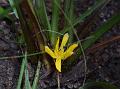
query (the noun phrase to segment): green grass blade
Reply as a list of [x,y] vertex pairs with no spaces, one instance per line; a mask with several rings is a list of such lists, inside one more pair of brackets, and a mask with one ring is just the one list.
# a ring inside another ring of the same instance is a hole
[[[94,38],[90,39],[89,39],[83,42],[82,45],[84,50],[88,48],[93,44],[106,32],[110,30],[113,26],[119,22],[120,22],[120,13],[113,15],[110,19],[99,27],[94,33],[89,36],[92,36]],[[77,51],[78,55],[79,56],[80,56],[82,52],[81,53],[81,49],[80,49]]]
[[[52,0],[52,16],[51,25],[51,29],[53,32],[55,32],[53,31],[58,32],[58,27],[59,21],[59,17],[60,9],[59,11],[60,3],[61,0]],[[54,33],[51,33],[51,42],[53,46],[55,43],[55,42],[57,35]]]
[[71,0],[65,0],[64,3],[65,3],[64,6],[64,11],[66,14],[67,15],[68,15],[70,7],[70,4]]
[[27,0],[27,1],[32,12],[35,17],[36,17],[36,15],[32,4],[32,0]]
[[8,0],[10,4],[13,9],[14,13],[17,18],[19,18],[17,13],[17,9],[16,11],[14,0]]
[[39,22],[41,22],[45,29],[50,30],[51,30],[50,22],[49,21],[46,10],[45,1],[43,0],[35,0],[35,4],[34,8],[35,6],[35,11],[38,18]]
[[25,89],[32,89],[30,83],[29,78],[29,74],[27,68],[25,68]]
[[[109,1],[111,0],[96,0],[96,3],[85,11],[84,13],[74,20],[72,24],[73,26],[73,27],[82,22],[87,18],[85,17],[88,17],[90,15],[96,10]],[[61,33],[65,33],[65,32],[69,31],[69,29],[73,28],[71,27],[67,27],[61,31]]]
[[[71,26],[70,22],[71,24],[73,22],[75,18],[74,13],[74,0],[66,0],[64,6],[65,7],[64,10],[64,14],[66,14],[67,18],[65,18],[65,23],[64,30],[66,27],[70,27]],[[70,35],[69,43],[72,43],[73,41],[73,31],[72,26],[71,29],[70,28],[68,32]],[[67,20],[68,18],[69,20],[70,21]]]
[[38,60],[38,64],[36,72],[33,83],[32,88],[33,89],[37,89],[37,88],[39,77],[40,70],[41,66],[41,62],[39,61]]
[[[21,58],[25,56],[26,55],[20,55],[16,56],[12,56],[4,57],[0,57],[0,60],[3,60],[16,58]],[[39,55],[45,53],[43,52],[37,52],[35,53],[27,54],[27,58],[28,57]]]
[[20,72],[18,81],[17,88],[15,89],[21,89],[21,87],[23,76],[25,68],[27,56],[26,57],[27,54],[25,52],[25,55],[23,59],[22,58],[22,62]]
[[30,83],[29,79],[29,75],[27,67],[27,60],[26,58],[26,62],[25,71],[25,89],[32,89]]
[[103,5],[104,5],[105,2],[108,2],[108,0],[96,0],[96,1],[95,5],[94,5],[86,10],[79,18],[76,18],[75,22],[74,20],[74,25],[76,25],[81,22],[85,20],[87,16],[88,17],[90,15],[96,10]]
[[109,83],[103,82],[91,82],[87,83],[83,86],[78,89],[91,89],[95,87],[96,87],[99,88],[97,87],[104,89],[119,89],[117,87]]

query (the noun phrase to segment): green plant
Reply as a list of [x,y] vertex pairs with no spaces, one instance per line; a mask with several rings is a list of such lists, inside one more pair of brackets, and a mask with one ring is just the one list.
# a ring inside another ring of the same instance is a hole
[[[77,56],[70,57],[75,60],[78,59],[83,53],[85,64],[86,67],[86,62],[85,55],[84,51],[96,42],[105,32],[109,31],[112,27],[113,26],[119,22],[120,22],[120,13],[117,13],[112,16],[108,21],[104,23],[99,27],[98,26],[97,30],[92,34],[87,35],[93,38],[89,39],[88,39],[82,42],[81,41],[78,35],[83,35],[76,32],[79,30],[75,28],[78,26],[82,21],[82,23],[85,22],[87,17],[89,17],[95,12],[106,5],[110,0],[96,0],[96,3],[87,10],[81,15],[78,17],[74,14],[74,10],[75,8],[74,4],[74,0],[65,0],[64,3],[64,8],[61,7],[61,1],[59,0],[52,0],[52,15],[49,17],[51,17],[49,20],[48,12],[46,8],[45,0],[34,0],[34,3],[32,3],[32,0],[9,0],[10,3],[17,18],[19,19],[21,26],[25,42],[27,51],[27,54],[26,54],[22,56],[16,56],[19,57],[24,57],[21,67],[20,75],[18,84],[17,89],[20,89],[23,75],[24,72],[25,74],[25,83],[26,89],[28,88],[37,89],[37,84],[39,76],[40,66],[41,64],[40,59],[45,64],[48,71],[50,72],[51,68],[50,63],[47,59],[48,58],[46,54],[44,53],[45,49],[45,46],[49,43],[54,49],[55,47],[55,43],[57,39],[57,37],[66,34],[64,33],[69,33],[70,37],[69,43],[67,45],[68,48],[68,45],[74,42],[79,44],[79,47],[76,52],[77,52]],[[29,78],[28,70],[25,67],[25,60],[29,59],[33,64],[33,62],[38,63],[38,65],[35,78],[32,86],[30,85]],[[40,55],[35,56],[31,56],[32,54],[37,52],[39,51],[41,52]],[[59,23],[61,19],[64,21],[63,25]],[[1,8],[0,7],[0,12],[4,13],[3,12],[5,11]],[[4,57],[4,59],[11,58],[9,57]],[[62,15],[64,17],[61,17],[61,13]],[[29,56],[30,56],[32,57],[26,58]]]

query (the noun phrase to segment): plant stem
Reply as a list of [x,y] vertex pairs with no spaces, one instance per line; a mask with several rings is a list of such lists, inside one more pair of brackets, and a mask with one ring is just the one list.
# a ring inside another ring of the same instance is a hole
[[57,72],[57,79],[58,85],[58,89],[60,89],[60,74],[61,73]]

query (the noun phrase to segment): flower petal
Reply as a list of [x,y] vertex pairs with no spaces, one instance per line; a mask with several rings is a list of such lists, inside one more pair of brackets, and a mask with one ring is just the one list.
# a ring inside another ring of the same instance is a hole
[[56,68],[60,73],[61,71],[61,58],[57,58],[55,64]]
[[55,51],[55,53],[58,52],[59,48],[59,42],[60,38],[58,37],[55,47],[54,53]]
[[64,60],[71,56],[71,54],[72,56],[74,52],[70,52],[66,54],[65,54],[62,60]]
[[45,52],[49,54],[52,58],[56,58],[56,57],[53,51],[47,46],[45,46]]
[[64,59],[65,59],[72,55],[73,54],[73,50],[78,46],[78,44],[74,44],[70,46],[64,53]]
[[60,48],[62,50],[64,46],[65,46],[67,42],[69,37],[68,33],[66,33],[63,37],[62,42]]

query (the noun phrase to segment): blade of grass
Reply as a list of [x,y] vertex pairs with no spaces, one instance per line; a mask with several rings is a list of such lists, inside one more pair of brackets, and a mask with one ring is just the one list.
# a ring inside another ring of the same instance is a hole
[[[75,18],[74,11],[74,0],[71,0],[70,7],[69,15],[69,19],[71,22],[72,24],[72,20],[73,22]],[[71,35],[70,38],[69,42],[72,43],[73,41],[73,30],[75,29],[72,29],[72,26],[71,28],[72,30],[70,30],[67,32]],[[70,25],[68,21],[69,26],[71,26],[71,24]]]
[[[36,13],[36,14],[32,4],[32,1],[31,0],[27,0],[27,2],[23,2],[23,3],[26,3],[26,6],[27,6],[26,10],[28,12],[28,17],[30,19],[30,24],[29,25],[32,25],[30,26],[30,29],[32,29],[34,33],[35,32],[35,36],[36,37],[39,44],[41,44],[41,46],[39,46],[41,50],[43,51],[44,47],[42,47],[46,43],[46,37],[44,36],[43,32],[41,31],[42,29],[41,29],[41,26],[38,20]],[[25,7],[23,6],[23,8],[22,9],[24,9]],[[37,34],[38,32],[39,34]],[[31,22],[33,22],[31,23]],[[24,5],[24,4],[23,5]]]
[[[0,61],[1,60],[5,59],[3,60],[8,59],[21,58],[25,56],[26,55],[20,55],[18,56],[12,56],[4,57],[0,57]],[[27,54],[27,58],[28,57],[39,55],[45,53],[43,52],[39,52],[35,53]]]
[[[72,22],[73,27],[82,22],[90,15],[96,10],[102,6],[103,5],[105,5],[103,4],[107,2],[107,3],[111,0],[96,0],[96,3],[85,11],[84,13],[77,18]],[[60,32],[62,33],[66,33],[64,32],[70,31],[68,30],[72,28],[71,27],[67,27]]]
[[[43,0],[35,0],[35,6],[34,6],[36,14],[38,18],[39,22],[41,22],[43,26],[46,30],[51,30],[50,22],[49,21],[46,10],[45,1]],[[50,34],[50,33],[49,32],[49,34]]]
[[[72,22],[75,18],[74,13],[74,0],[66,0],[64,5],[65,9],[64,7],[64,13],[65,13],[69,20],[69,21],[65,18],[65,24],[64,29],[67,27],[71,26],[69,23],[70,20],[71,24]],[[68,34],[69,32],[70,36],[69,43],[72,43],[73,41],[73,31],[72,26],[70,30],[69,28]]]
[[95,22],[99,19],[99,15],[102,10],[105,10],[103,8],[112,0],[108,0],[96,10],[95,9],[94,13],[91,14],[84,22],[85,23],[81,23],[81,25],[79,29],[80,29],[82,30],[78,30],[77,33],[81,33],[79,35],[79,38],[83,39],[84,37],[89,36],[87,35],[91,32],[92,28],[93,27]]
[[11,6],[12,7],[16,17],[19,18],[17,12],[16,7],[15,9],[14,1],[12,0],[8,0]]
[[22,60],[22,62],[20,72],[18,81],[17,88],[15,89],[21,89],[21,87],[23,76],[25,68],[27,58],[26,54],[27,55],[26,51],[24,57]]
[[32,89],[30,83],[29,79],[29,75],[27,67],[27,57],[26,55],[26,59],[25,72],[25,89]]
[[30,83],[29,78],[29,74],[27,68],[25,68],[25,89],[32,89]]
[[65,0],[64,3],[64,11],[66,14],[67,16],[69,13],[69,12],[71,0]]
[[[35,9],[31,0],[26,0],[28,1],[23,3],[27,3],[25,4],[29,7],[25,9],[28,9],[29,11],[27,12],[31,15],[28,16],[32,18],[29,19],[31,19],[30,23],[32,21],[36,24],[32,26],[36,26],[34,27],[37,28],[36,31],[34,28],[35,32],[38,30],[39,32],[40,29],[40,33],[38,34],[40,34],[39,38],[41,35],[41,39],[43,35],[44,38],[43,32],[42,34],[41,28],[38,17],[37,16]],[[24,7],[24,6],[23,5],[23,7]],[[36,33],[36,34],[37,34],[38,33]],[[36,36],[36,35],[35,34],[35,36]],[[38,29],[39,28],[39,30]]]
[[38,64],[36,72],[33,83],[32,88],[33,89],[37,89],[39,77],[41,65],[41,63],[42,62],[38,61]]
[[[58,0],[52,0],[52,15],[51,26],[51,30],[57,32],[58,32],[58,25],[59,19],[60,9],[59,11],[60,3],[62,1]],[[53,45],[55,45],[56,36],[58,36],[54,33],[51,33],[51,37],[50,35],[51,39],[52,46]],[[56,5],[56,3],[57,3],[57,4]],[[58,6],[59,6],[59,7],[58,8]]]
[[[84,50],[86,50],[88,48],[95,42],[106,32],[110,30],[113,26],[119,22],[120,22],[120,13],[113,15],[110,19],[99,27],[96,31],[97,32],[95,32],[89,36],[92,36],[94,38],[90,39],[89,39],[83,42],[82,45]],[[80,48],[77,52],[77,55],[80,56],[82,52],[81,53],[81,49]]]
[[95,5],[94,5],[86,10],[80,17],[76,18],[75,22],[74,20],[74,25],[76,25],[82,21],[84,21],[85,20],[87,16],[91,15],[93,12],[103,5],[104,5],[104,3],[111,1],[109,0],[96,0],[96,1]]

